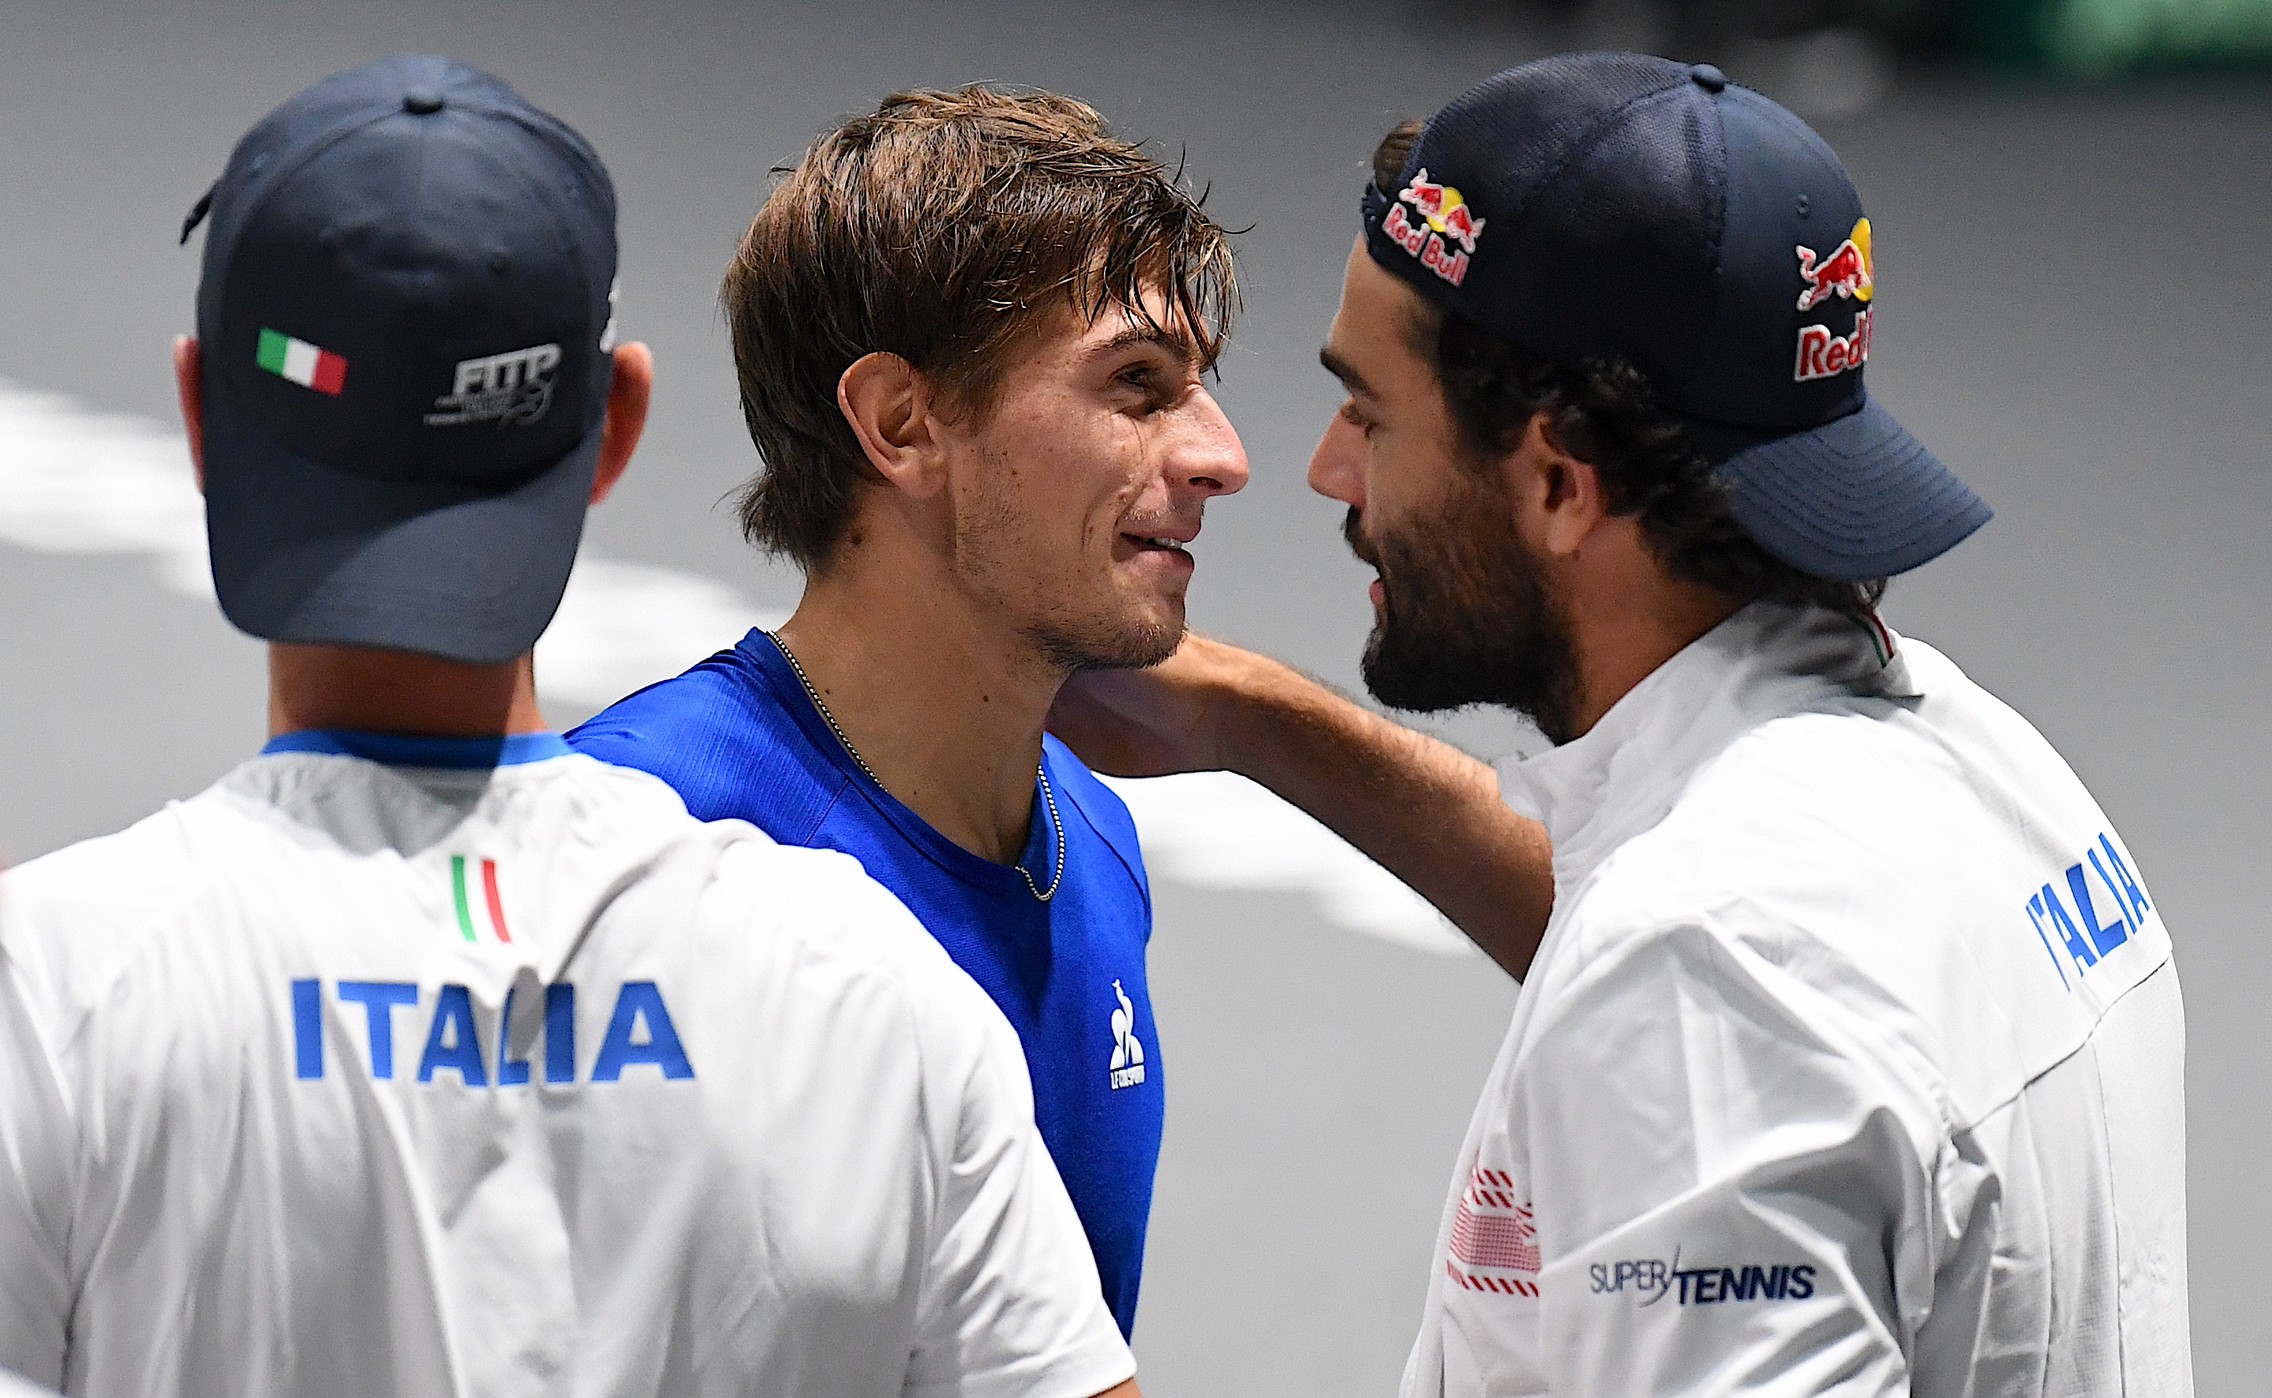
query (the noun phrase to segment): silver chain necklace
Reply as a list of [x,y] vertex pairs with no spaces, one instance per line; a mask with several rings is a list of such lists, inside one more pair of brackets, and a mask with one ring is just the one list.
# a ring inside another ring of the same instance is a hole
[[[777,634],[765,630],[766,635],[790,666],[818,714],[862,773],[880,789],[883,785],[846,734],[798,660]],[[1066,863],[1066,842],[1062,823],[1044,765],[1037,765],[1037,776],[1055,839],[1056,852],[1053,876],[1046,890],[1039,886],[1021,861],[1013,864],[1035,898],[1044,903],[1051,902],[1060,887]]]

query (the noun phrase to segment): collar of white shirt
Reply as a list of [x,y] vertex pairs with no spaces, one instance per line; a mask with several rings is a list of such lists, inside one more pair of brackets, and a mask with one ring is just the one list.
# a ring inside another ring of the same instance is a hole
[[1822,608],[1758,602],[1742,609],[1673,656],[1629,691],[1584,736],[1501,769],[1502,794],[1512,807],[1542,821],[1553,843],[1556,886],[1570,889],[1618,846],[1662,820],[1692,775],[1742,733],[1777,715],[1802,712],[1841,695],[1912,699],[1921,695],[1895,635],[1873,616],[1867,622]]

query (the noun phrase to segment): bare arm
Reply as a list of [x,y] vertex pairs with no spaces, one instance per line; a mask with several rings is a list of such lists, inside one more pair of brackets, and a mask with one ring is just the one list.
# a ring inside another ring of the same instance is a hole
[[1227,769],[1249,777],[1315,817],[1422,894],[1512,976],[1526,974],[1552,903],[1551,851],[1543,829],[1505,806],[1490,767],[1447,744],[1389,721],[1283,664],[1227,644],[1191,634],[1168,662],[1145,671],[1086,672],[1068,684],[1051,716],[1050,728],[1093,767],[1119,776]]

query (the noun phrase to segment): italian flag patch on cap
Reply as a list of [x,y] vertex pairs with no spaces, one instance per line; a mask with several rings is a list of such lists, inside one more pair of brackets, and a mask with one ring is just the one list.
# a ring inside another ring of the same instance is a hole
[[342,392],[348,363],[344,357],[309,343],[264,327],[259,333],[256,355],[257,366],[289,381],[331,396],[337,396]]

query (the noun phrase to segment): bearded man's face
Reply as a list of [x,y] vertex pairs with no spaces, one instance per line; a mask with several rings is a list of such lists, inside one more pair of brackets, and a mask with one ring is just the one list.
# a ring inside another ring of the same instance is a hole
[[1375,624],[1363,653],[1362,673],[1370,693],[1390,707],[1426,713],[1482,703],[1506,706],[1527,716],[1557,744],[1573,737],[1576,664],[1570,633],[1544,572],[1514,529],[1512,506],[1484,463],[1455,463],[1455,482],[1437,509],[1391,522],[1350,510],[1343,531],[1355,553],[1379,572]]
[[1410,288],[1376,266],[1361,239],[1350,250],[1340,307],[1321,359],[1349,393],[1319,442],[1307,473],[1312,488],[1351,507],[1343,530],[1354,552],[1380,574],[1371,591],[1376,616],[1362,662],[1367,688],[1386,705],[1435,712],[1485,702],[1525,713],[1556,743],[1573,736],[1577,678],[1570,629],[1547,570],[1517,532],[1517,510],[1503,461],[1470,451],[1447,402],[1432,353],[1438,319]]

